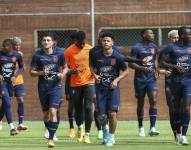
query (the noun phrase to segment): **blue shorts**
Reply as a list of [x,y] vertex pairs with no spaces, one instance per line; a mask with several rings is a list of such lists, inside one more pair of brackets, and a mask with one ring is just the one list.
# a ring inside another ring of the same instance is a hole
[[48,90],[44,87],[45,88],[40,88],[40,86],[38,90],[39,96],[39,97],[41,105],[43,111],[48,111],[50,107],[51,108],[55,108],[57,109],[59,108],[61,103],[63,99],[62,92],[62,87],[52,88],[54,89]]
[[143,81],[134,80],[135,96],[137,99],[144,99],[146,93],[155,92],[153,91],[158,91],[158,88],[156,80],[147,81],[143,82]]
[[108,89],[103,89],[96,87],[96,104],[98,112],[98,115],[104,115],[108,114],[109,111],[113,111],[117,112],[119,111],[120,99],[120,89],[118,88],[112,89],[114,90]]
[[191,81],[187,82],[182,82],[172,81],[172,87],[174,88],[171,88],[172,94],[174,95],[175,99],[180,101],[183,100],[187,100],[185,101],[191,100]]
[[18,84],[20,85],[15,85],[14,88],[14,96],[17,97],[23,97],[25,95],[25,91],[24,84]]
[[4,81],[1,85],[0,83],[0,95],[2,96],[3,95],[7,95],[8,97],[12,97],[13,95],[13,85]]

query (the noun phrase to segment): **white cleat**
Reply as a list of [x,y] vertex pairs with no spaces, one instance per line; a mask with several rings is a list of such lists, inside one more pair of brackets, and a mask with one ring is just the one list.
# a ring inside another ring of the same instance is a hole
[[0,130],[4,129],[3,128],[3,123],[4,122],[0,121]]
[[156,136],[160,134],[160,132],[155,129],[157,128],[153,127],[152,127],[149,132],[148,134],[151,136]]
[[139,135],[141,137],[145,137],[144,127],[140,127],[139,130],[138,136]]
[[[44,138],[45,137],[47,139],[49,139],[49,132],[47,128],[45,128]],[[56,133],[53,138],[54,141],[58,141],[58,139],[56,135]]]
[[182,136],[181,139],[182,145],[188,145],[188,140],[187,142],[186,136]]
[[49,137],[49,132],[47,128],[45,128],[44,136],[47,140]]
[[181,134],[177,134],[176,136],[175,143],[177,145],[182,145],[181,142],[182,141]]

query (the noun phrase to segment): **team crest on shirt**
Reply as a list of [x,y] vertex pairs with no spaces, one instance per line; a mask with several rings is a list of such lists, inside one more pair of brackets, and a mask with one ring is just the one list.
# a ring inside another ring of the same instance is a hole
[[116,63],[116,59],[114,58],[112,59],[111,60],[111,65],[115,65]]
[[53,62],[56,63],[58,62],[58,56],[53,56]]
[[151,54],[154,54],[155,52],[155,48],[150,48]]
[[16,62],[16,58],[17,59],[15,56],[11,58],[12,60],[12,62]]

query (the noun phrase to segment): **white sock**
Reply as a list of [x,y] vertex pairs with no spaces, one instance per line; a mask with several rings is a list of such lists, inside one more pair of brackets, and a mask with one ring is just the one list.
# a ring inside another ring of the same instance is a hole
[[13,123],[10,123],[9,126],[10,130],[14,129],[14,127]]
[[114,138],[114,134],[110,134],[110,136],[113,140]]
[[88,136],[91,134],[88,132],[86,132],[85,135]]

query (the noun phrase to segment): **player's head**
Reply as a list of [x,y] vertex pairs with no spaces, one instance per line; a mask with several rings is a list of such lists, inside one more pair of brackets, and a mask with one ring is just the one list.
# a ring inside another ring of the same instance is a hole
[[21,45],[22,41],[20,37],[14,37],[12,38],[13,46],[13,50],[18,50],[19,51],[21,49]]
[[170,41],[170,42],[174,43],[178,41],[179,37],[178,32],[178,30],[172,30],[168,32],[168,38]]
[[179,37],[179,41],[183,43],[184,44],[186,44],[191,43],[191,29],[189,27],[183,26],[179,28],[178,31]]
[[73,33],[71,37],[73,41],[76,46],[82,49],[85,45],[85,43],[86,35],[84,31],[78,31],[74,33]]
[[42,38],[42,44],[44,49],[48,49],[53,47],[54,45],[54,34],[50,32],[46,33],[45,33]]
[[13,42],[12,39],[5,39],[2,43],[3,51],[7,53],[10,53],[8,52],[12,51]]
[[102,40],[102,43],[101,41],[103,49],[108,50],[112,48],[114,41],[114,37],[112,33],[108,32],[105,32],[100,36]]
[[154,34],[152,30],[150,29],[143,29],[140,33],[143,40],[146,41],[150,42],[154,41]]
[[100,31],[98,35],[98,40],[97,38],[98,44],[99,45],[101,45],[102,37],[102,35],[106,32],[104,31]]

